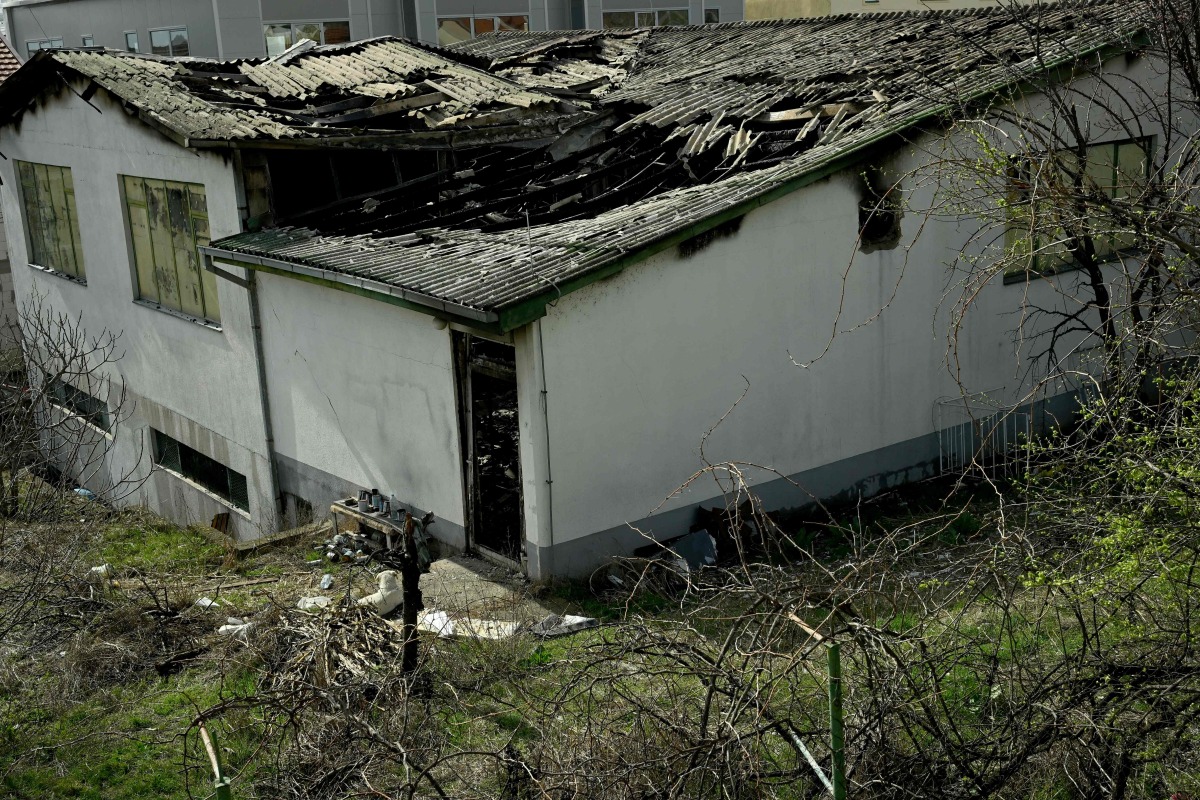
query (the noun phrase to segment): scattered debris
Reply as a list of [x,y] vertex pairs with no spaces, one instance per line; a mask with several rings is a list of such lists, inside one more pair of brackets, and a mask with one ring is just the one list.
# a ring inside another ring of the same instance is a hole
[[327,607],[332,603],[332,598],[325,596],[311,596],[301,598],[297,604],[297,608],[302,611],[311,611],[323,609]]
[[220,603],[206,596],[203,596],[195,601],[194,606],[203,609],[209,609],[220,606]]
[[99,566],[92,567],[89,572],[92,577],[100,579],[110,579],[114,577],[115,573],[113,568],[110,564],[106,563]]
[[322,577],[320,583],[320,589],[325,590],[331,589],[334,583],[333,575],[329,573],[325,573]]
[[594,618],[572,615],[559,616],[552,614],[530,627],[530,632],[537,636],[544,638],[551,638],[565,635],[592,628],[598,627],[598,621]]
[[248,623],[234,624],[226,624],[221,626],[217,631],[219,635],[232,637],[244,642],[248,641],[249,633],[254,625],[253,621]]

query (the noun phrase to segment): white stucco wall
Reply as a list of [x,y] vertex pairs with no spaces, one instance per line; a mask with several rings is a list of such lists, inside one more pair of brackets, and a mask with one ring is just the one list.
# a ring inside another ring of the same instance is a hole
[[223,329],[217,330],[135,302],[137,294],[118,177],[127,174],[204,184],[213,239],[240,231],[233,168],[220,155],[184,150],[125,113],[101,91],[91,99],[99,112],[69,92],[60,91],[23,116],[20,125],[0,129],[0,150],[8,157],[0,165],[5,188],[18,186],[14,164],[16,159],[71,167],[84,255],[87,286],[28,267],[27,240],[17,222],[23,218],[15,190],[3,193],[17,298],[39,295],[56,311],[81,317],[89,332],[119,331],[122,357],[115,365],[112,379],[125,381],[132,404],[132,415],[117,433],[112,472],[124,474],[141,455],[140,476],[148,469],[151,425],[247,476],[250,494],[249,516],[173,474],[157,471],[128,500],[145,503],[181,521],[208,522],[215,513],[231,510],[236,534],[246,538],[273,524],[274,504],[270,496],[263,423],[259,409],[246,293],[225,281],[217,281]]
[[358,488],[377,488],[425,511],[433,511],[440,523],[430,532],[461,547],[463,543],[462,459],[458,431],[451,332],[428,315],[292,278],[260,273],[258,277],[264,349],[276,451],[281,457],[284,488],[314,503],[314,513],[323,514],[335,496],[321,493],[334,482],[320,472]]

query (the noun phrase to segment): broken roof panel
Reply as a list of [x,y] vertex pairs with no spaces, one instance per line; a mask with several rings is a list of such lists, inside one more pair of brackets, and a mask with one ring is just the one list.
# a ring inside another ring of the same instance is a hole
[[0,89],[0,109],[6,112],[2,121],[16,120],[55,72],[67,78],[84,78],[103,88],[159,129],[188,146],[212,146],[281,140],[317,142],[371,132],[388,133],[531,123],[552,126],[580,110],[549,94],[527,87],[478,67],[470,55],[456,55],[402,40],[385,38],[343,45],[296,47],[276,58],[222,62],[200,59],[168,59],[112,51],[78,50],[40,51],[14,81]]
[[[369,210],[352,203],[326,214],[320,223],[238,235],[213,243],[214,252],[243,263],[285,263],[340,279],[346,277],[460,307],[510,328],[539,314],[531,308],[643,254],[681,240],[833,170],[850,166],[868,147],[904,133],[959,103],[984,100],[1003,87],[1044,74],[1056,65],[1105,49],[1135,50],[1142,25],[1137,4],[1106,1],[1085,4],[832,17],[626,32],[509,33],[482,37],[460,48],[533,91],[551,93],[569,84],[599,106],[595,124],[612,126],[596,142],[516,174],[502,166],[472,171],[471,184],[415,207],[402,192],[382,193]],[[563,78],[583,60],[603,78],[589,87]]]

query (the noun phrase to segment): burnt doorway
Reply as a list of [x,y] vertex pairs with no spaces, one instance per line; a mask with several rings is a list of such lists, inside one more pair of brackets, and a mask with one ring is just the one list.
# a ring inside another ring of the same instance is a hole
[[460,411],[465,459],[470,541],[473,548],[494,553],[519,564],[522,560],[523,531],[515,352],[513,346],[459,333],[456,337],[460,382]]

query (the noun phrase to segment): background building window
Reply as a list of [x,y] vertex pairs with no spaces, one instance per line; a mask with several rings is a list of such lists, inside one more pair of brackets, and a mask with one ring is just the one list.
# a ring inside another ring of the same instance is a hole
[[438,41],[441,46],[470,39],[476,36],[495,31],[524,31],[529,29],[529,17],[525,15],[491,15],[483,16],[442,17],[437,19],[438,29]]
[[186,56],[190,54],[188,32],[186,27],[152,30],[150,32],[152,54],[171,56]]
[[125,39],[126,51],[134,53],[139,52],[138,37],[137,33],[134,31],[124,33]]
[[107,404],[101,400],[59,379],[54,379],[47,388],[47,395],[54,404],[83,419],[87,422],[105,431],[109,430],[110,424],[109,410]]
[[154,441],[154,462],[159,466],[176,473],[198,484],[236,507],[245,511],[249,510],[248,488],[245,476],[163,433],[152,429]]
[[80,239],[75,197],[70,168],[18,161],[17,166],[29,245],[29,256],[33,264],[65,273],[80,278],[84,278],[84,258]]
[[720,9],[704,9],[704,24],[715,24],[720,22]]
[[32,57],[39,49],[54,48],[60,48],[64,46],[62,38],[49,38],[38,40],[30,40],[26,42],[27,56]]
[[220,317],[215,276],[203,268],[197,247],[209,244],[209,227],[204,186],[195,184],[122,176],[137,277],[138,298],[198,319],[219,322]]
[[636,10],[603,12],[602,21],[604,29],[637,28],[663,26],[677,26],[689,24],[688,9],[661,9],[657,10]]
[[85,35],[81,37],[82,39],[82,47],[94,47],[95,43],[94,36],[90,35]]
[[271,23],[264,25],[264,33],[267,55],[272,57],[280,54],[301,40],[308,39],[320,44],[339,44],[351,41],[349,21],[319,21],[302,23],[282,22]]

